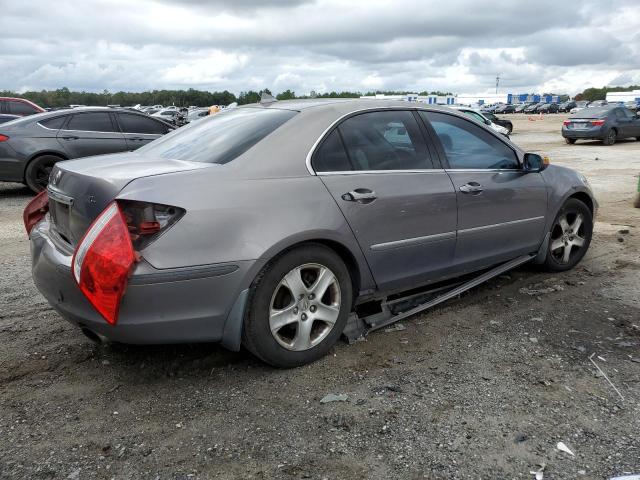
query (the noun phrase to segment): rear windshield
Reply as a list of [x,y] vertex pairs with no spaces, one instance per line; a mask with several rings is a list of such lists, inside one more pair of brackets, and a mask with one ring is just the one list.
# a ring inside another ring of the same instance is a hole
[[208,118],[181,128],[139,149],[138,151],[155,157],[207,163],[225,164],[238,157],[294,116],[298,112],[285,110],[258,108],[240,108],[218,113]]
[[609,105],[604,107],[593,107],[582,110],[572,115],[573,118],[593,118],[601,116],[606,116],[613,109]]

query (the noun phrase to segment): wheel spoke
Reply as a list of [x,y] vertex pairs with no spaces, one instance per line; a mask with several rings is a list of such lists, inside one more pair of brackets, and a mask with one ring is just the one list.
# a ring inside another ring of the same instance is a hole
[[563,257],[563,261],[564,263],[568,263],[569,262],[572,246],[570,243],[569,245],[564,247]]
[[337,321],[339,314],[339,308],[331,305],[326,305],[321,303],[317,305],[317,310],[314,316],[316,320],[324,322],[333,325]]
[[583,218],[581,214],[577,214],[576,218],[570,228],[574,234],[577,234],[582,224],[583,220]]
[[585,239],[581,237],[577,236],[575,236],[572,242],[574,246],[581,247],[584,245],[585,241]]
[[276,309],[272,309],[270,314],[269,321],[270,327],[272,332],[275,333],[285,326],[298,321],[298,317],[292,313],[295,307],[295,304],[293,304],[288,307],[284,309],[280,310]]
[[308,320],[299,322],[297,330],[296,335],[293,341],[293,350],[305,350],[311,347],[311,333],[313,324],[313,320]]
[[569,225],[565,216],[564,216],[559,219],[559,224],[562,229],[562,231],[566,233],[570,228]]
[[292,295],[296,300],[307,293],[307,289],[302,280],[301,275],[301,268],[296,268],[289,272],[283,279],[282,284],[286,286],[290,291]]
[[334,274],[328,269],[322,268],[319,273],[316,281],[310,290],[314,293],[315,297],[319,300],[323,297],[326,291],[335,280]]
[[555,251],[563,247],[564,247],[564,243],[561,237],[560,239],[553,240],[551,244],[550,249],[551,251]]

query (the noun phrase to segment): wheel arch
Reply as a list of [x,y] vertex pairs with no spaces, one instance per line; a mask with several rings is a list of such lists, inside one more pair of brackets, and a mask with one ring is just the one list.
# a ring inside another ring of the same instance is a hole
[[61,161],[69,160],[68,156],[58,151],[54,150],[43,150],[45,151],[40,151],[31,155],[24,164],[24,168],[22,174],[23,180],[26,180],[26,172],[29,164],[38,158],[46,155],[59,157]]
[[565,202],[569,199],[573,198],[579,200],[585,204],[586,204],[593,216],[595,213],[595,207],[593,199],[588,193],[581,191],[577,191],[579,192],[574,193],[567,198]]

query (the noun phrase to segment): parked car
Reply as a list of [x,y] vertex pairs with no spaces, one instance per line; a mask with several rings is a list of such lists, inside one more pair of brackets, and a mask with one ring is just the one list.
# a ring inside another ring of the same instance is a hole
[[617,140],[632,137],[640,141],[640,115],[622,107],[603,106],[584,109],[572,115],[563,122],[562,134],[568,144],[573,144],[579,139],[599,139],[606,145],[613,145]]
[[207,107],[203,108],[198,108],[190,110],[187,116],[186,121],[188,123],[189,123],[206,118],[209,114],[209,109],[210,108]]
[[535,103],[531,104],[527,107],[524,109],[524,113],[537,113],[539,108],[546,104],[543,102],[538,102],[540,103]]
[[7,122],[21,118],[23,118],[21,116],[6,114],[0,114],[0,124],[7,123]]
[[560,103],[558,107],[558,111],[564,113],[568,113],[572,108],[576,107],[576,102],[574,101],[567,101]]
[[174,127],[162,121],[150,118],[143,114],[103,107],[88,107],[69,110],[53,111],[22,118],[0,126],[0,181],[25,183],[35,192],[43,190],[47,185],[50,173],[55,163],[64,160],[136,149],[172,130]]
[[488,105],[484,106],[481,110],[482,113],[494,113],[496,110],[500,105],[501,104],[495,104],[493,105]]
[[27,116],[44,112],[45,110],[34,103],[26,99],[9,97],[0,97],[0,113],[19,116]]
[[587,101],[577,101],[576,104],[576,106],[570,109],[570,113],[573,114],[578,112],[582,110],[588,106],[589,102]]
[[150,115],[152,116],[150,117],[159,119],[171,124],[176,125],[180,123],[180,119],[182,116],[177,108],[166,108]]
[[515,113],[524,113],[524,111],[527,107],[531,105],[530,103],[524,103],[517,105],[515,108]]
[[558,113],[559,109],[559,107],[557,103],[548,103],[541,105],[537,110],[538,113]]
[[452,109],[402,102],[367,100],[311,100],[252,105],[231,109],[185,127],[136,151],[56,164],[49,187],[24,209],[25,225],[30,236],[33,278],[38,289],[60,314],[94,340],[105,337],[123,343],[219,342],[236,351],[242,344],[262,360],[278,367],[294,367],[325,356],[346,328],[358,322],[374,327],[410,313],[418,286],[431,292],[447,281],[459,286],[459,275],[475,272],[475,283],[487,278],[487,267],[494,276],[524,262],[538,262],[551,271],[571,270],[582,258],[590,244],[596,202],[584,177],[568,168],[550,165],[538,154],[526,153],[508,140]]
[[503,104],[499,106],[495,109],[494,113],[499,114],[505,114],[514,113],[515,111],[515,106],[511,104]]
[[[495,114],[489,113],[485,113],[484,116],[493,123],[506,129],[507,131],[507,135],[511,134],[513,130],[513,125],[511,121],[497,117]],[[498,132],[501,133],[503,132]]]
[[624,107],[632,111],[633,112],[638,112],[640,108],[640,106],[638,102],[636,101],[629,101],[624,103]]
[[497,118],[493,114],[486,112],[480,112],[476,110],[464,107],[452,107],[453,109],[458,111],[466,115],[476,121],[482,124],[487,126],[491,129],[502,135],[509,136],[509,132],[508,128],[493,122],[489,117]]
[[596,100],[591,102],[585,107],[589,108],[606,106],[609,103],[605,100]]

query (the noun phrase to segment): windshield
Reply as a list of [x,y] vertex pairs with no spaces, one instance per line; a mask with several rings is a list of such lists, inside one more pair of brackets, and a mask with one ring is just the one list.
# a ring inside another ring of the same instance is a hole
[[136,151],[156,157],[197,162],[224,164],[241,155],[294,116],[298,112],[287,110],[256,108],[241,108],[219,113],[182,128],[151,143]]

